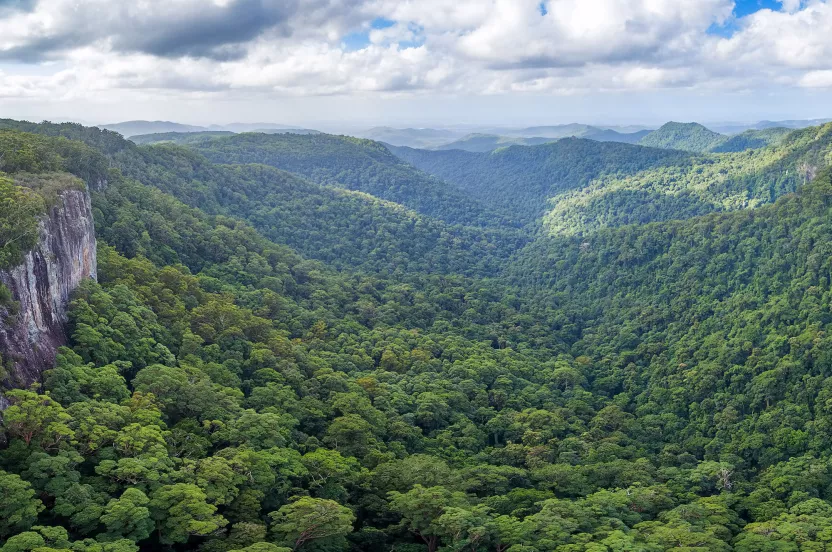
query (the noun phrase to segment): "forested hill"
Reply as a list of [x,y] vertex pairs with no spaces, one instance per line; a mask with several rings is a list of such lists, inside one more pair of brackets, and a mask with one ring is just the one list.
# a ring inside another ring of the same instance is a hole
[[640,145],[670,149],[675,149],[700,153],[711,151],[719,146],[728,139],[728,137],[712,131],[697,123],[685,123],[669,122],[658,129],[646,135],[639,141]]
[[126,150],[114,157],[115,164],[127,175],[170,194],[182,201],[207,213],[234,216],[247,221],[269,239],[289,245],[308,257],[328,262],[332,267],[360,269],[370,273],[449,273],[484,276],[497,274],[503,262],[528,240],[519,230],[508,228],[477,228],[451,224],[419,214],[400,205],[379,199],[366,193],[319,185],[303,178],[265,165],[215,165],[193,150],[171,145],[157,145]]
[[747,130],[743,132],[732,136],[728,136],[714,132],[699,124],[693,123],[676,123],[672,122],[666,124],[659,129],[644,136],[638,143],[645,146],[675,149],[700,153],[712,152],[716,153],[739,152],[747,150],[760,148],[781,143],[794,129],[779,127]]
[[[341,138],[242,136],[240,149],[224,150],[240,136],[199,143],[199,149],[243,164],[219,165],[194,150],[170,144],[139,147],[114,134],[72,125],[7,124],[51,136],[0,131],[5,206],[17,206],[18,182],[74,176],[102,185],[93,192],[100,278],[77,289],[69,309],[68,342],[38,388],[3,391],[9,403],[0,423],[0,552],[390,552],[671,552],[801,552],[832,547],[832,264],[832,179],[827,171],[830,126],[802,130],[779,146],[741,153],[700,156],[682,152],[579,140],[456,157],[462,164],[506,154],[504,190],[493,180],[467,184],[495,204],[526,189],[512,170],[526,169],[533,193],[509,207],[523,214],[555,189],[645,179],[644,189],[749,190],[766,200],[728,212],[612,228],[587,225],[580,236],[554,231],[514,242],[487,234],[506,229],[454,224],[344,186],[333,176],[350,167],[360,186],[373,186],[376,163],[422,180],[425,176],[361,141],[332,145]],[[295,174],[244,160],[277,155]],[[407,191],[438,202],[435,188],[415,186]],[[640,200],[667,218],[668,203]],[[645,176],[667,173],[660,185]],[[570,163],[557,166],[556,150]]]
[[607,174],[625,175],[634,174],[649,168],[683,163],[689,157],[687,153],[640,147],[621,143],[603,143],[585,139],[565,138],[553,143],[529,147],[509,147],[489,153],[477,153],[457,151],[435,152],[405,148],[391,147],[391,151],[402,159],[427,172],[457,185],[468,194],[481,200],[488,206],[505,210],[517,221],[530,224],[546,212],[548,199],[563,191],[582,188],[600,176]]
[[499,226],[507,222],[496,214],[484,208],[476,198],[464,193],[452,185],[430,176],[403,162],[389,152],[386,147],[377,142],[343,136],[322,135],[271,135],[248,133],[225,138],[218,138],[191,145],[212,161],[219,163],[256,163],[268,165],[305,176],[316,183],[369,193],[379,198],[399,203],[418,212],[450,223],[484,226]]

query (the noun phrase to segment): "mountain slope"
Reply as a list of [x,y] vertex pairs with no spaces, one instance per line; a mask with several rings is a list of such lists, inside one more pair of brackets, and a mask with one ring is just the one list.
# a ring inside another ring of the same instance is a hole
[[748,130],[736,135],[732,136],[725,141],[710,149],[711,152],[718,153],[740,152],[750,149],[756,149],[779,144],[794,130],[782,127],[777,127],[759,130]]
[[790,133],[776,146],[730,154],[692,156],[674,164],[668,164],[623,176],[602,176],[584,188],[564,192],[552,198],[552,210],[545,216],[544,225],[547,233],[560,234],[590,233],[599,228],[684,218],[716,211],[749,209],[772,202],[782,195],[793,192],[811,180],[817,172],[832,163],[832,123],[821,127],[812,127]]
[[647,148],[617,143],[604,143],[587,140],[568,138],[549,144],[530,147],[511,147],[490,153],[476,153],[457,151],[435,152],[405,148],[390,148],[396,155],[424,171],[457,185],[464,191],[491,206],[509,212],[514,219],[525,224],[531,223],[547,211],[547,201],[555,195],[566,190],[582,188],[603,174],[633,174],[650,167],[682,163],[689,157],[687,153]]
[[724,136],[714,132],[697,123],[685,123],[669,122],[658,129],[644,136],[638,143],[643,146],[688,151],[700,153],[709,151],[717,147],[728,138]]
[[[515,145],[522,146],[529,146],[545,144],[562,138],[558,138],[527,136],[508,136],[492,134],[470,134],[460,139],[438,147],[428,148],[441,151],[455,149],[473,152],[488,152],[496,149]],[[588,127],[577,129],[574,135],[565,137],[577,137],[604,142],[619,142],[635,144],[650,132],[642,131],[629,134],[621,133],[611,130]],[[544,131],[549,127],[541,127]]]
[[[516,284],[536,291],[535,300],[574,322],[574,354],[597,355],[606,359],[598,365],[592,379],[612,395],[631,398],[642,416],[655,416],[656,435],[669,431],[675,420],[683,420],[691,434],[677,443],[731,455],[731,463],[747,462],[765,466],[805,454],[827,455],[830,443],[823,433],[830,420],[826,410],[810,415],[807,406],[825,401],[832,383],[832,372],[826,363],[832,342],[827,331],[832,321],[827,308],[832,302],[830,290],[832,237],[832,180],[828,171],[798,192],[759,209],[657,224],[600,231],[589,237],[574,239],[551,237],[533,242],[507,269]],[[722,416],[733,412],[730,422]]]
[[[832,149],[832,124],[790,132],[775,145],[728,154],[692,154],[679,151],[569,139],[542,146],[509,148],[488,154],[456,151],[434,152],[404,148],[390,148],[395,154],[423,170],[455,184],[484,201],[509,211],[522,222],[529,223],[542,217],[545,232],[557,234],[591,233],[599,228],[689,218],[712,212],[752,208],[768,203],[808,182],[817,171],[830,164]],[[777,130],[770,138],[776,141],[781,133]]]
[[422,214],[443,220],[449,223],[483,226],[498,226],[504,221],[496,214],[497,209],[490,211],[482,206],[475,196],[468,195],[452,185],[432,177],[401,161],[382,145],[372,141],[342,136],[322,135],[280,135],[242,134],[237,136],[208,140],[190,145],[215,163],[261,163],[302,175],[319,184],[368,193],[379,198],[401,204]]
[[337,269],[356,268],[375,273],[448,273],[494,275],[502,262],[527,240],[520,232],[505,229],[485,230],[452,225],[420,215],[397,204],[381,200],[364,193],[318,185],[295,175],[263,165],[215,165],[200,155],[182,147],[160,145],[139,148],[119,157],[117,163],[124,173],[142,183],[154,186],[207,213],[233,216],[246,220],[272,241],[288,245],[308,257],[324,261]]
[[617,131],[610,129],[597,129],[596,131],[587,133],[581,137],[598,141],[611,142],[620,142],[632,144],[637,144],[652,131],[644,130],[626,133]]

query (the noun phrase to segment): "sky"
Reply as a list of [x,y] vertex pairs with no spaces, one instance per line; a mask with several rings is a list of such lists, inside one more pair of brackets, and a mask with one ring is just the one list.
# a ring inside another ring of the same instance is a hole
[[0,117],[78,121],[91,124],[143,119],[191,123],[270,122],[315,127],[362,125],[423,126],[553,124],[570,122],[653,125],[668,120],[738,122],[832,117],[832,0],[393,0],[0,0]]

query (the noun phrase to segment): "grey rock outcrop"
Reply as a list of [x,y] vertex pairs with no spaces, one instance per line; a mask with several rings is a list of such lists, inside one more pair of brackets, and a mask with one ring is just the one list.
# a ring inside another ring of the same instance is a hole
[[40,380],[43,372],[53,366],[57,349],[67,342],[66,328],[68,303],[71,292],[85,279],[96,278],[96,246],[90,196],[86,190],[66,190],[59,193],[59,200],[40,224],[38,245],[26,255],[22,264],[9,270],[0,271],[0,280],[11,292],[19,307],[14,314],[0,307],[0,351],[8,374],[6,386],[23,387]]

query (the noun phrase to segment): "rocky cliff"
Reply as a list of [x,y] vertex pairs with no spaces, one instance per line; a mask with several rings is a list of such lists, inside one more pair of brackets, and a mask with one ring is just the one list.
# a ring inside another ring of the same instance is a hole
[[70,294],[83,280],[96,277],[96,247],[90,197],[85,190],[71,189],[59,193],[59,199],[40,223],[39,231],[40,235],[37,246],[26,255],[22,264],[10,270],[0,271],[0,280],[11,292],[18,305],[15,313],[0,307],[0,351],[8,376],[5,385],[16,387],[26,386],[41,379],[42,372],[53,365],[57,348],[66,343],[67,306]]

